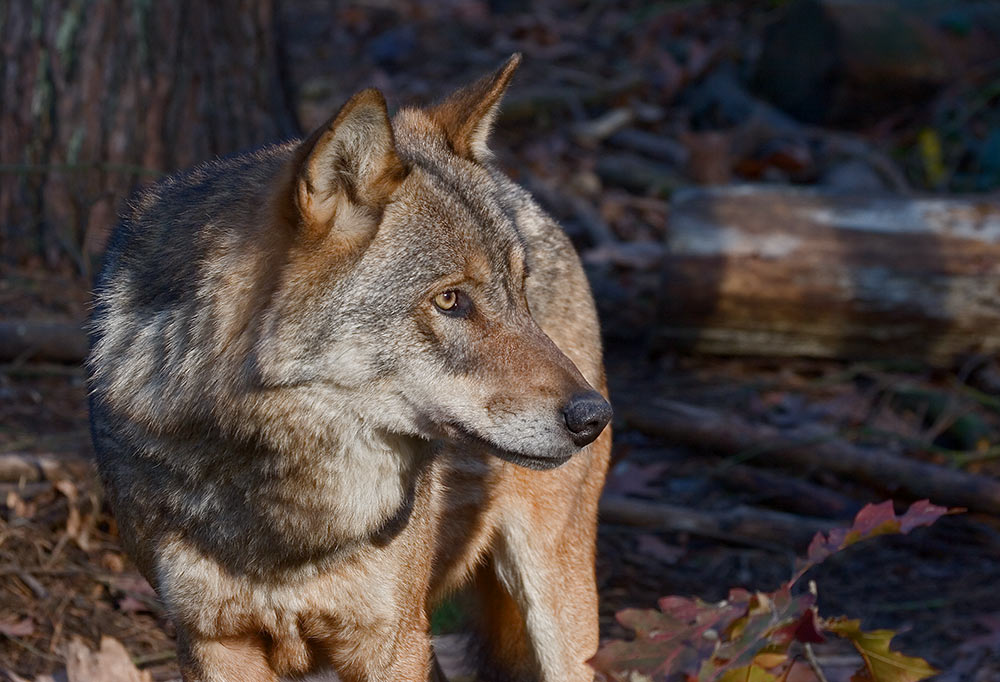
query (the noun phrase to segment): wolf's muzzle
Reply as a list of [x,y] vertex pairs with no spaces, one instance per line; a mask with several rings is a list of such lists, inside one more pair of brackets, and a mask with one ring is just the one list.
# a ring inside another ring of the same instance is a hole
[[612,410],[610,404],[597,392],[592,390],[587,392],[574,395],[563,409],[563,414],[572,442],[580,448],[594,441],[603,430],[612,417]]

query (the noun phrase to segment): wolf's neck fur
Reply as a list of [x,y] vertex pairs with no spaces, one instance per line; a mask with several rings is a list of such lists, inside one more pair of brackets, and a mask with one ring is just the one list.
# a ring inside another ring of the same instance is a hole
[[385,432],[364,422],[350,406],[350,396],[325,386],[308,385],[284,389],[251,401],[257,435],[274,454],[263,483],[272,500],[277,501],[274,521],[296,536],[302,531],[301,541],[311,544],[317,541],[334,546],[361,541],[378,534],[405,512],[412,500],[417,478],[429,456],[430,446],[426,441]]
[[[305,386],[256,394],[249,393],[227,405],[216,405],[216,418],[184,432],[147,433],[142,441],[148,445],[132,465],[136,482],[128,493],[150,511],[149,523],[166,528],[184,527],[201,552],[234,574],[291,578],[347,556],[371,543],[383,543],[407,524],[431,448],[427,442],[374,429],[322,387]],[[224,423],[217,417],[223,413],[232,418]]]

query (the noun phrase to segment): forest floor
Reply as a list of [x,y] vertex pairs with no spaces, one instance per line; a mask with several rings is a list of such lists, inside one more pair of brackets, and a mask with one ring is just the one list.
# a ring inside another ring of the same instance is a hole
[[[613,615],[625,607],[651,608],[663,595],[695,595],[711,602],[725,597],[731,587],[771,591],[788,578],[809,534],[743,533],[726,525],[725,513],[739,508],[767,520],[766,512],[780,512],[793,529],[845,525],[862,505],[891,498],[902,505],[917,498],[900,481],[847,475],[774,457],[780,445],[751,443],[738,452],[696,445],[651,426],[648,416],[671,401],[701,408],[773,435],[821,429],[826,440],[993,480],[1000,477],[1000,368],[993,357],[968,357],[944,367],[915,362],[698,357],[653,342],[659,298],[683,293],[662,290],[659,275],[673,192],[683,186],[750,181],[846,188],[867,185],[893,192],[996,190],[1000,169],[1000,109],[997,70],[970,70],[930,96],[908,100],[865,121],[795,121],[747,90],[773,3],[586,3],[583,10],[565,3],[467,2],[448,4],[344,5],[335,12],[318,0],[298,0],[283,10],[288,75],[304,130],[323,122],[352,91],[372,84],[384,90],[391,105],[429,101],[521,50],[526,58],[505,106],[493,145],[500,163],[563,223],[586,263],[603,319],[616,442],[605,497],[671,505],[720,521],[711,533],[677,529],[684,524],[640,525],[612,512],[601,517],[597,570],[603,638],[627,636]],[[21,357],[0,365],[0,680],[64,675],[67,644],[77,636],[94,649],[103,635],[122,641],[134,662],[160,680],[177,678],[172,631],[154,594],[125,556],[93,475],[82,368]],[[895,646],[942,669],[942,682],[986,682],[1000,677],[1000,517],[975,511],[950,517],[905,536],[884,537],[844,552],[813,571],[822,615],[861,618],[864,627],[900,630]],[[34,263],[0,270],[0,318],[82,320],[86,315],[88,275]],[[830,682],[847,681],[858,660],[832,644],[817,648]],[[460,617],[439,618],[439,628],[460,628]]]

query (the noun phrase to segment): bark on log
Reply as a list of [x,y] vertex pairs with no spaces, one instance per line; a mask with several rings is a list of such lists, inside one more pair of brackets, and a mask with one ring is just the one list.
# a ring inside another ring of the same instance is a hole
[[68,255],[85,271],[90,256],[98,252],[122,202],[133,187],[171,171],[252,146],[297,134],[297,126],[280,76],[273,1],[238,0],[165,2],[58,0],[47,2],[0,2],[0,43],[4,49],[0,68],[0,202],[0,251],[7,262],[22,262],[42,255],[49,263],[64,261]]
[[874,450],[864,449],[842,440],[831,430],[813,425],[783,430],[764,424],[754,424],[734,414],[666,400],[659,400],[652,404],[624,409],[625,420],[632,427],[669,441],[726,455],[755,452],[757,460],[809,470],[821,470],[848,477],[889,492],[900,492],[915,498],[927,498],[937,504],[965,507],[973,511],[1000,514],[1000,481]]
[[895,358],[902,356],[945,362],[964,352],[991,353],[1000,350],[1000,203],[985,200],[870,197],[805,189],[739,186],[679,191],[673,203],[668,234],[660,340],[669,347],[708,353],[784,356]]
[[644,527],[661,531],[685,532],[700,536],[729,541],[747,542],[751,544],[760,543],[799,548],[808,544],[816,532],[827,531],[836,524],[828,520],[804,517],[742,505],[723,511],[709,511],[631,499],[621,496],[606,496],[600,502],[599,515],[602,522]]

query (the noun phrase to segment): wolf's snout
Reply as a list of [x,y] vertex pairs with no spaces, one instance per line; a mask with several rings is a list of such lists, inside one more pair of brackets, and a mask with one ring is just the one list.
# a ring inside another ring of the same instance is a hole
[[612,415],[611,405],[597,392],[592,390],[587,392],[574,395],[563,409],[563,413],[566,425],[571,434],[571,438],[575,445],[582,447],[594,441],[610,420]]

